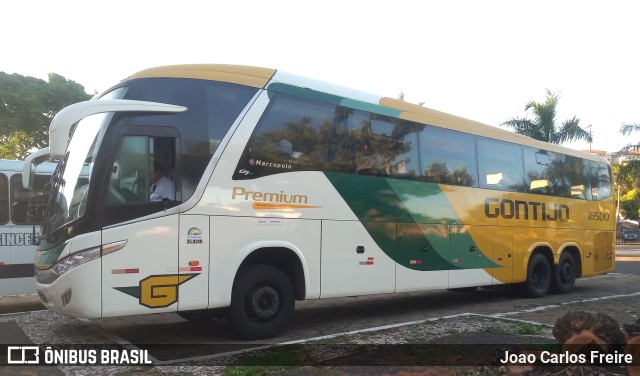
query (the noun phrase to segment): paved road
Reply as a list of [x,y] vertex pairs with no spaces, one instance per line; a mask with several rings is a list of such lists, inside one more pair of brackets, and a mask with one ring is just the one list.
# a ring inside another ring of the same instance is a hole
[[640,258],[629,259],[624,261],[616,260],[616,266],[614,271],[615,273],[630,274],[640,275]]

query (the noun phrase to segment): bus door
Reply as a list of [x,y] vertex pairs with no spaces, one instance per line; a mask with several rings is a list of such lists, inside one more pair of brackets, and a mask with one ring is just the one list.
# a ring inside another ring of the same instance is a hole
[[182,311],[198,309],[203,309],[208,307],[209,287],[209,247],[210,243],[209,238],[209,216],[197,215],[180,215],[178,275],[179,293],[178,310]]
[[152,127],[130,127],[135,129],[122,131],[118,137],[115,157],[107,172],[110,176],[104,177],[105,211],[102,233],[102,269],[103,317],[110,316],[177,311],[178,289],[181,282],[178,265],[179,219],[177,207],[181,199],[179,179],[175,179],[175,197],[156,200],[154,187],[154,162],[163,161],[165,172],[179,168],[177,153],[178,138]]
[[102,232],[103,249],[110,247],[120,247],[122,241],[126,242],[123,248],[110,254],[103,250],[102,265],[103,289],[103,317],[111,316],[176,311],[177,303],[178,272],[177,267],[178,256],[176,251],[178,244],[178,215],[170,215],[111,228],[105,228]]

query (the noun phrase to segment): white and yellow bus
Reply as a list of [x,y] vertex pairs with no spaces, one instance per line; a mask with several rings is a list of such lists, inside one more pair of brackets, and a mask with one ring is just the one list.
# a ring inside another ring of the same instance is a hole
[[[93,100],[69,106],[56,115],[51,124],[48,154],[60,164],[54,175],[35,264],[38,293],[48,308],[77,317],[94,318],[175,311],[189,321],[223,315],[243,338],[268,338],[280,333],[292,316],[296,300],[439,289],[473,289],[479,286],[518,284],[528,296],[543,297],[550,290],[565,294],[572,289],[575,279],[610,272],[614,266],[614,217],[610,167],[605,159],[532,139],[480,123],[389,98],[372,95],[270,69],[223,65],[186,65],[154,68],[135,73]],[[152,165],[157,164],[175,187],[175,198],[152,201]],[[78,180],[83,165],[90,179]]]
[[19,294],[34,294],[36,290],[34,275],[34,257],[36,248],[34,234],[34,226],[41,223],[44,187],[48,183],[55,168],[55,163],[43,163],[38,165],[36,173],[33,178],[34,182],[34,188],[29,190],[23,188],[22,178],[23,162],[18,160],[0,160],[0,296]]

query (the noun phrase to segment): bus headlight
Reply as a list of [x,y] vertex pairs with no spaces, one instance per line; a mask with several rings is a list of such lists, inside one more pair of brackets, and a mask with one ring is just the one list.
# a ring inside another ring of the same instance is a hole
[[51,269],[53,273],[59,276],[80,265],[89,261],[99,258],[101,253],[101,247],[95,247],[89,249],[77,252],[58,262]]

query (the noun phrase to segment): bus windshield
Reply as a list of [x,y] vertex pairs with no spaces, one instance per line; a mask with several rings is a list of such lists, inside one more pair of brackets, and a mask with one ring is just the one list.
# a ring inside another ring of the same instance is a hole
[[[89,116],[78,122],[72,134],[65,154],[61,159],[51,181],[51,190],[46,207],[45,220],[43,224],[43,232],[47,237],[67,224],[81,218],[85,212],[91,176],[91,171],[105,131],[113,113],[100,113]],[[119,88],[105,95],[100,99],[117,99],[123,96],[127,88]]]
[[47,207],[48,211],[47,220],[44,224],[47,234],[54,232],[70,222],[82,217],[86,207],[87,194],[90,183],[90,174],[101,140],[101,136],[104,132],[103,128],[105,127],[110,114],[97,114],[88,117],[79,122],[71,139],[65,155],[60,162],[52,178],[51,193]]

